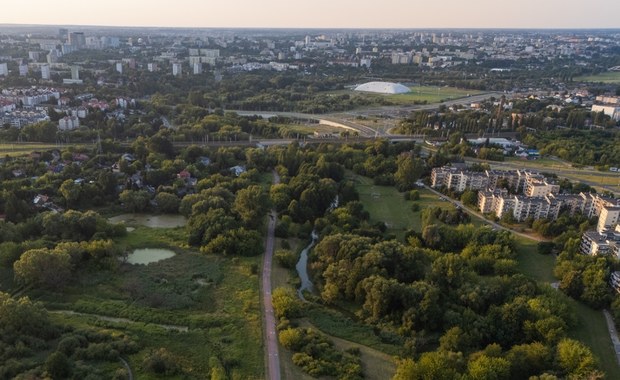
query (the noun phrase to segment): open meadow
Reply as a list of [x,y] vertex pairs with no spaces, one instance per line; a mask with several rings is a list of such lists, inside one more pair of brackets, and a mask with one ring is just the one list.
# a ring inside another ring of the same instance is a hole
[[596,82],[614,84],[620,83],[620,72],[607,72],[595,75],[583,76],[574,78],[574,81],[592,82]]

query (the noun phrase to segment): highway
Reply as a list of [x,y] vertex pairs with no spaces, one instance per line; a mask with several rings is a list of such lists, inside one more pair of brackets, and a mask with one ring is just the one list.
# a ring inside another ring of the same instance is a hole
[[[342,112],[327,114],[313,114],[294,112],[243,110],[226,110],[226,112],[234,112],[243,116],[260,116],[264,118],[268,118],[277,116],[303,120],[313,120],[340,127],[346,129],[354,130],[358,132],[360,136],[369,137],[386,136],[384,132],[375,129],[350,120],[346,120],[342,118]],[[352,116],[378,116],[401,117],[411,112],[419,110],[432,110],[437,109],[442,106],[464,105],[485,100],[491,97],[499,98],[503,95],[510,97],[513,95],[497,92],[493,92],[461,98],[451,100],[440,103],[436,103],[419,105],[387,106],[366,108],[358,110],[349,111],[345,114]]]
[[[278,339],[276,327],[276,320],[273,308],[272,297],[271,274],[275,239],[274,234],[277,217],[275,210],[272,210],[269,217],[262,271],[262,284],[261,288],[262,296],[262,304],[264,319],[264,342],[266,358],[266,379],[273,380],[280,380],[281,374],[278,347]],[[279,183],[280,179],[274,169],[273,174],[273,180],[274,184]]]

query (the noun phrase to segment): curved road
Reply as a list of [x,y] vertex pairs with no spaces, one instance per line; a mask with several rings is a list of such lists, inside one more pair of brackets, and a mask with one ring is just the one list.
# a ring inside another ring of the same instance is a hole
[[[264,341],[266,350],[267,374],[266,379],[273,380],[280,380],[281,376],[278,348],[278,344],[276,328],[276,320],[273,309],[271,291],[272,293],[271,278],[271,273],[275,239],[274,234],[277,217],[275,210],[272,210],[269,216],[269,220],[266,239],[262,273],[262,284],[261,288],[262,294],[262,301],[264,320]],[[274,169],[273,174],[274,178],[273,180],[274,184],[279,183],[280,179]]]

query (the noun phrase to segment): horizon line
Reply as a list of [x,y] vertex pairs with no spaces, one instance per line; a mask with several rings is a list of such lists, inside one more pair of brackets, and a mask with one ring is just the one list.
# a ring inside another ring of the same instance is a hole
[[4,23],[0,23],[0,27],[10,26],[11,27],[77,27],[100,28],[129,28],[133,29],[148,28],[171,29],[209,29],[232,30],[244,29],[269,30],[520,30],[569,31],[573,30],[582,31],[620,31],[620,27],[585,27],[581,26],[575,27],[473,27],[466,27],[462,26],[454,27],[362,27],[310,26],[306,27],[290,26],[279,26],[275,27],[265,26],[177,26],[143,25],[136,26],[124,25],[109,25],[87,24],[42,24]]

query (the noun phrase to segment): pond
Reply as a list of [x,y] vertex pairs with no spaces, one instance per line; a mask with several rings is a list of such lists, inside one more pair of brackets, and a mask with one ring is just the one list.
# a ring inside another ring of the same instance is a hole
[[137,249],[127,256],[127,263],[132,264],[147,264],[160,261],[175,256],[175,252],[167,249],[151,248],[147,248],[143,249]]
[[114,224],[123,222],[128,225],[138,225],[153,228],[171,228],[182,227],[186,225],[187,219],[181,215],[165,215],[143,214],[122,214],[108,219],[109,222]]

